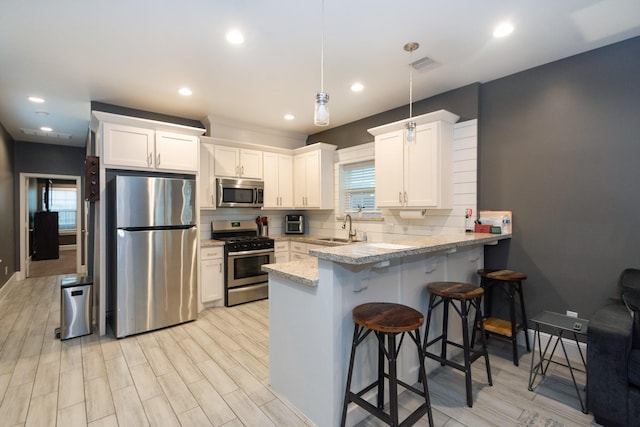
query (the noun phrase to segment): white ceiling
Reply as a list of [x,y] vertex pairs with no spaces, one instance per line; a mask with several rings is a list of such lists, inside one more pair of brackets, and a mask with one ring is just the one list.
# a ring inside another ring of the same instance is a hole
[[[313,125],[313,102],[320,85],[321,0],[137,0],[133,1],[83,0],[0,0],[0,122],[15,140],[84,146],[88,127],[91,100],[199,120],[209,116],[239,121],[252,125],[307,135],[326,129]],[[331,128],[407,104],[410,56],[402,48],[409,40],[421,43],[412,59],[429,56],[440,64],[427,72],[414,72],[414,101],[474,82],[485,82],[565,57],[640,35],[640,1],[636,0],[347,0],[325,0],[325,91],[330,94]],[[73,136],[70,140],[25,135],[20,129],[37,129],[47,124],[56,132]],[[493,26],[508,19],[516,28],[509,38],[493,39]],[[225,42],[225,33],[234,26],[245,32],[246,42],[238,47]],[[357,80],[365,84],[364,92],[352,93],[348,87]],[[191,87],[194,95],[187,98],[176,94],[181,86]],[[26,99],[33,94],[47,99],[44,104],[33,104]],[[282,119],[285,113],[295,114],[295,120],[289,122]]]

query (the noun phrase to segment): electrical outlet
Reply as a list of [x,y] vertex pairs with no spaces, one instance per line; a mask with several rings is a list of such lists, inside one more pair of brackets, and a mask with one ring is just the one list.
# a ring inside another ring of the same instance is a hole
[[566,313],[567,316],[576,318],[578,317],[578,313],[573,311],[567,310]]

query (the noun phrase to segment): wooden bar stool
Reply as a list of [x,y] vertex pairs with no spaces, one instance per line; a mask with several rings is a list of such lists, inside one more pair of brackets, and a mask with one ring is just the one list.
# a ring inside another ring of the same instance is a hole
[[[519,272],[508,270],[481,269],[476,272],[481,278],[481,286],[485,291],[485,314],[483,325],[486,333],[499,336],[510,340],[512,344],[513,358],[513,362],[515,366],[519,366],[519,359],[517,341],[517,334],[520,330],[524,331],[527,352],[531,351],[528,332],[528,326],[522,286],[522,281],[527,279],[526,275]],[[496,286],[500,287],[508,300],[509,308],[509,321],[492,317],[492,303],[493,291]],[[516,296],[519,302],[520,314],[520,320],[518,323],[518,317],[516,311]]]
[[[443,366],[448,365],[465,373],[467,403],[469,407],[473,406],[471,370],[471,364],[480,357],[484,355],[489,386],[492,386],[492,381],[489,360],[483,326],[481,321],[482,317],[481,302],[484,290],[480,287],[471,284],[455,282],[434,282],[427,285],[430,296],[424,342],[424,350],[425,356],[437,361]],[[463,344],[456,343],[449,340],[448,333],[449,308],[451,305],[461,318],[462,326]],[[474,351],[470,340],[468,315],[471,307],[475,308],[475,317],[474,324],[479,324],[482,334],[482,348]],[[443,319],[442,334],[429,342],[428,338],[432,313],[435,308],[443,303]],[[463,349],[464,365],[447,359],[447,345],[451,345]],[[441,350],[439,354],[429,352],[427,348],[441,340]],[[454,302],[459,301],[459,308]]]
[[[433,427],[433,419],[430,402],[419,330],[424,320],[423,315],[417,310],[400,304],[376,302],[359,305],[353,309],[352,315],[355,325],[342,414],[341,426],[345,426],[348,404],[352,402],[360,406],[379,419],[392,426],[399,426],[398,417],[398,393],[397,386],[400,385],[424,398],[424,402],[400,424],[410,426],[416,422],[427,412],[429,420],[429,425]],[[356,348],[373,330],[378,340],[378,379],[358,393],[350,392]],[[397,378],[397,371],[396,360],[406,332],[416,344],[420,366],[419,377],[422,383],[422,391],[403,382]],[[388,379],[390,402],[389,414],[384,411],[384,378]],[[362,398],[362,395],[377,386],[377,401],[375,406]],[[384,361],[386,357],[388,364],[388,374],[384,370]],[[401,334],[399,342],[395,344],[397,334]]]

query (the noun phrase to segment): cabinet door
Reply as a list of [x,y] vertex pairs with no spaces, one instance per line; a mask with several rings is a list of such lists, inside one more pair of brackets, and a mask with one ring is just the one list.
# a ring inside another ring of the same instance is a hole
[[376,187],[376,203],[378,207],[398,207],[403,205],[404,195],[404,168],[403,164],[404,160],[404,131],[401,130],[382,135],[376,136],[374,145],[375,149]]
[[293,173],[294,177],[293,183],[294,203],[294,207],[298,208],[302,208],[306,207],[305,200],[306,202],[306,159],[305,154],[301,154],[294,157]]
[[103,153],[105,165],[114,166],[124,166],[138,168],[152,168],[154,163],[153,161],[154,153],[154,131],[152,130],[108,123],[103,123]]
[[224,271],[222,258],[217,258],[215,259],[207,259],[201,261],[201,284],[202,282],[201,291],[201,301],[204,303],[220,300],[223,296],[224,276]]
[[279,207],[279,179],[278,154],[265,152],[263,155],[264,173],[264,207],[267,208]]
[[215,176],[222,177],[234,177],[239,176],[239,171],[238,167],[239,161],[239,149],[234,147],[218,146],[214,146],[214,170]]
[[[294,206],[293,193],[293,159],[292,155],[280,154],[278,156],[278,173],[279,185],[278,183],[280,202],[280,207],[285,208],[291,208]],[[265,168],[265,174],[266,172],[266,166]]]
[[439,185],[440,173],[439,164],[438,123],[430,123],[416,127],[416,137],[415,142],[409,142],[405,144],[405,179],[404,184],[407,195],[407,201],[406,206],[415,207],[438,207],[439,203]]
[[200,204],[201,208],[215,209],[215,198],[216,194],[215,179],[213,168],[214,148],[212,144],[206,143],[201,143],[200,150],[199,188]]
[[306,207],[312,207],[319,208],[321,204],[321,189],[320,185],[321,181],[320,157],[321,153],[317,151],[305,153],[305,162],[306,194]]
[[197,172],[199,164],[198,160],[199,152],[199,141],[198,137],[161,131],[156,131],[155,152],[155,165],[156,169],[185,171],[192,172]]
[[263,179],[263,155],[262,151],[245,149],[240,149],[239,173],[241,177],[246,178],[259,179]]

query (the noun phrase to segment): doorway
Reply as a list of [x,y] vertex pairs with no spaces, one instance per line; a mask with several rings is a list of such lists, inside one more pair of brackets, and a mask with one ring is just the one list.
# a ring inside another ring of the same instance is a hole
[[[20,173],[20,278],[69,273],[86,274],[84,232],[83,234],[85,218],[81,201],[81,176]],[[37,225],[36,219],[46,218],[44,222],[54,223],[47,226]],[[43,237],[43,230],[48,230],[49,236]]]

